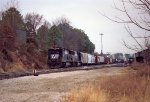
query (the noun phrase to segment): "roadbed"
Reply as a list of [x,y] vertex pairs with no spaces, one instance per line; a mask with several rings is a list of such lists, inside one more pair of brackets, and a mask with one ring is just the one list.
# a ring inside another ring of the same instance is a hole
[[[65,68],[51,69],[46,69],[36,70],[37,75],[42,74],[52,73],[61,72],[73,71],[82,70],[90,70],[103,68],[116,67],[122,67],[125,65],[121,64],[106,64],[102,65],[98,65],[88,66],[74,67]],[[31,70],[27,70],[23,72],[6,72],[0,73],[0,80],[14,78],[27,76],[31,76],[34,75],[33,72],[33,70],[29,69]]]

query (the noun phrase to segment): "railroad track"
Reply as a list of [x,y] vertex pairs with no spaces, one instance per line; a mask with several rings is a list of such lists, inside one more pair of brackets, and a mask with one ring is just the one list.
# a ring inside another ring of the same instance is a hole
[[[90,70],[103,68],[116,67],[122,67],[125,65],[121,64],[107,64],[109,65],[106,64],[104,65],[96,65],[88,66],[74,67],[65,68],[51,69],[46,69],[48,70],[45,69],[37,70],[37,72],[36,72],[38,75],[41,74],[53,73],[62,72],[72,71],[83,70]],[[1,73],[0,74],[0,80],[14,78],[26,76],[30,76],[33,75],[33,71],[31,70],[29,70],[25,72],[11,72],[7,73],[9,72]]]

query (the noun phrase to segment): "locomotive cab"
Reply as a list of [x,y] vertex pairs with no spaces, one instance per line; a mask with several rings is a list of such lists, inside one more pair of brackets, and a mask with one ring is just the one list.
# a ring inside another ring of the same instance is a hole
[[48,64],[50,67],[60,65],[62,56],[63,56],[62,51],[63,53],[62,49],[57,48],[55,49],[49,49],[48,52]]

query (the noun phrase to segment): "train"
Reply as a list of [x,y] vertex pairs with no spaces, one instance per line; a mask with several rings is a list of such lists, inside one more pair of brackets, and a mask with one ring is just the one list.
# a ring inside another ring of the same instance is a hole
[[48,64],[50,68],[58,67],[56,68],[60,67],[64,68],[65,67],[75,67],[89,65],[107,64],[109,60],[109,62],[110,62],[108,57],[103,56],[96,54],[98,55],[92,54],[90,54],[88,53],[75,51],[64,48],[52,48],[48,50]]
[[83,52],[82,52],[71,50],[65,48],[61,48],[57,47],[59,48],[50,48],[48,51],[48,61],[47,61],[50,68],[53,68],[58,67],[56,68],[73,67],[83,66],[94,65],[108,64],[117,63],[123,63],[127,64],[129,63],[133,63],[134,59],[130,54],[124,54],[120,53],[112,54],[113,55],[109,54],[102,54],[104,55],[96,54],[91,54]]

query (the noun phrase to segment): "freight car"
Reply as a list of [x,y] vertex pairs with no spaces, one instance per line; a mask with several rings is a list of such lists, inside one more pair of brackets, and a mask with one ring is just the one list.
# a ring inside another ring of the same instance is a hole
[[104,56],[96,55],[95,56],[95,64],[99,65],[100,64],[104,64],[105,60]]
[[83,65],[87,65],[88,63],[88,54],[86,53],[80,52],[81,56],[81,64]]

